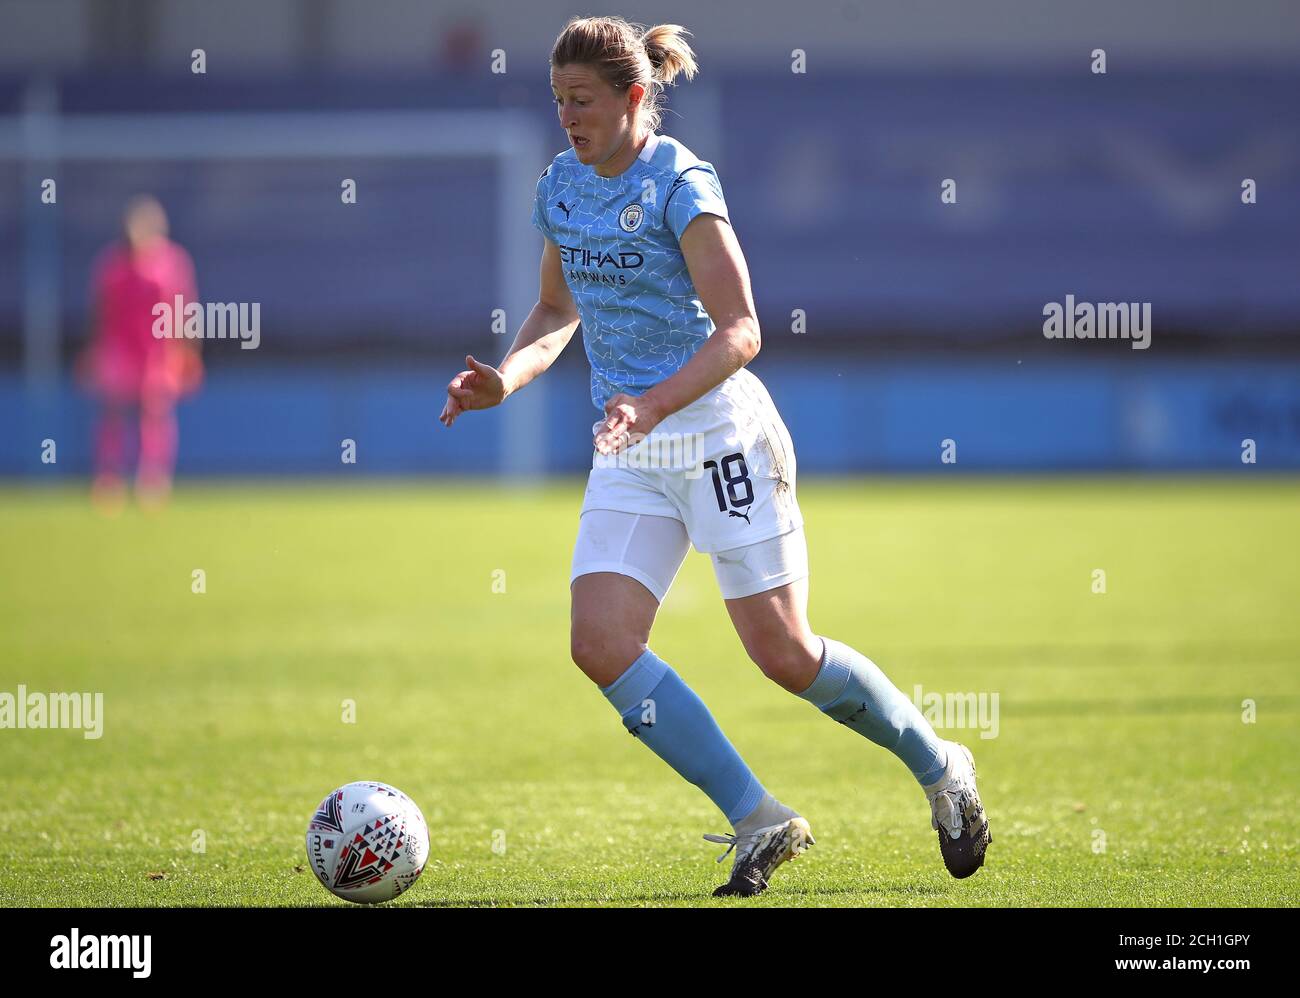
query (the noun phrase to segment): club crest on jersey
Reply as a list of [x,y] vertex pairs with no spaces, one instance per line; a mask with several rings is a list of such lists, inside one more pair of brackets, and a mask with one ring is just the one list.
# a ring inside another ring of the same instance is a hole
[[619,219],[620,227],[627,232],[635,232],[640,226],[644,218],[645,213],[643,207],[638,203],[634,202],[629,204],[620,212]]

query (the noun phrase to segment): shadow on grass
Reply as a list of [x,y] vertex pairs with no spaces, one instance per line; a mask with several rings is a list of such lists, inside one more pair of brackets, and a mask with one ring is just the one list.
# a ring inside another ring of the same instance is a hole
[[[718,902],[729,905],[744,905],[754,899],[736,898],[716,899],[711,896],[711,888],[703,891],[661,891],[636,894],[598,894],[506,899],[493,898],[424,899],[406,906],[427,908],[544,907],[602,904],[614,906],[631,906],[647,904],[685,902]],[[842,886],[822,886],[803,889],[780,889],[768,892],[761,896],[760,904],[799,905],[815,898],[831,898],[851,896],[882,897],[886,896],[949,897],[952,890],[928,884],[908,883],[862,884],[856,883]]]

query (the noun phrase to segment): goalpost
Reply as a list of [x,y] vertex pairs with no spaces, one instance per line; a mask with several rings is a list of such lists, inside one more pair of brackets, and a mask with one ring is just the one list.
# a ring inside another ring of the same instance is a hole
[[[20,165],[26,237],[23,243],[23,366],[29,396],[47,395],[61,377],[61,259],[57,213],[40,201],[42,180],[55,177],[60,161],[312,159],[321,158],[451,159],[490,158],[498,165],[496,244],[496,300],[485,309],[483,327],[490,330],[492,309],[505,309],[507,336],[495,336],[483,348],[497,362],[536,301],[540,239],[530,221],[537,176],[549,161],[542,132],[535,118],[516,110],[129,113],[96,115],[59,113],[56,88],[47,82],[30,86],[20,115],[0,117],[0,158]],[[499,472],[512,478],[534,482],[544,471],[546,450],[545,383],[543,378],[510,400],[501,413],[504,425]],[[442,402],[432,385],[431,428]]]

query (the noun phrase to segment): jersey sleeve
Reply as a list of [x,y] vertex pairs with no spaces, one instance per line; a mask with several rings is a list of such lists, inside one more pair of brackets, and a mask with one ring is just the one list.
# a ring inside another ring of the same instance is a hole
[[547,200],[547,183],[549,178],[550,166],[540,176],[537,184],[532,214],[532,223],[547,240],[554,241],[555,237],[551,230],[546,216]]
[[665,223],[679,241],[689,223],[699,214],[708,213],[718,215],[729,222],[729,216],[719,179],[713,167],[708,164],[702,164],[683,171],[674,182],[668,194],[665,212]]

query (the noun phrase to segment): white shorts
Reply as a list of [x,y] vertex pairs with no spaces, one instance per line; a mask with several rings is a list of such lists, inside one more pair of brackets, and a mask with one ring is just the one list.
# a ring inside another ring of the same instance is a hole
[[[603,572],[617,573],[638,580],[662,603],[691,545],[685,526],[679,519],[643,514],[591,509],[582,514],[574,553],[571,582],[582,575]],[[740,548],[710,554],[723,599],[741,598],[759,593],[808,577],[808,560],[803,528]]]
[[[662,601],[690,545],[712,556],[725,599],[751,595],[808,576],[802,517],[795,495],[795,457],[791,439],[765,387],[757,377],[743,368],[704,396],[663,420],[648,437],[617,456],[595,454],[583,505],[571,579],[590,572],[613,571],[639,579]],[[640,521],[590,516],[595,510],[640,516]]]

